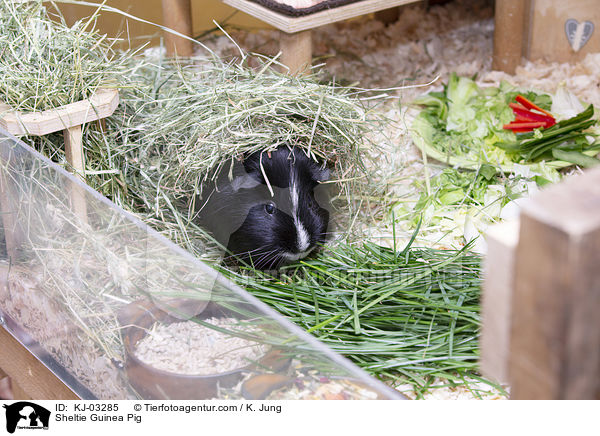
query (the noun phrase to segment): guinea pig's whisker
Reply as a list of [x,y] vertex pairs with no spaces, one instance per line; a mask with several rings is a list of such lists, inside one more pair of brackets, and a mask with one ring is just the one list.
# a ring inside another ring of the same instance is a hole
[[242,253],[233,253],[223,258],[228,260],[231,259],[238,258],[243,255],[250,255],[255,254],[261,250],[269,246],[265,245],[264,245],[249,251]]
[[256,266],[259,267],[267,264],[272,261],[271,260],[275,258],[277,250],[272,250],[267,252],[259,254],[259,255],[256,259]]
[[240,254],[249,257],[249,263],[258,269],[262,261],[270,255],[271,255],[277,251],[276,249],[265,251],[259,251],[264,249],[268,246],[263,246],[256,249],[242,253]]
[[279,254],[279,250],[272,250],[272,251],[264,254],[260,259],[258,263],[258,267],[277,267],[278,263],[282,260],[280,255]]

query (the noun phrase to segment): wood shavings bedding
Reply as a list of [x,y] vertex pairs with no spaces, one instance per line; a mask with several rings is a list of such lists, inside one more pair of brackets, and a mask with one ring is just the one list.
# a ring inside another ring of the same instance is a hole
[[98,348],[87,334],[73,323],[66,310],[45,294],[40,285],[44,279],[43,271],[23,271],[0,262],[0,309],[17,323],[55,359],[99,399],[134,399],[128,389],[127,384],[111,360]]
[[[242,368],[261,358],[266,353],[266,346],[249,340],[227,334],[191,321],[177,323],[154,325],[145,337],[138,342],[136,350],[136,356],[145,363],[155,368],[175,373],[195,375],[212,375]],[[240,331],[240,325],[238,319],[228,318],[211,318],[204,321],[217,327],[234,331]],[[248,326],[243,329],[243,333],[250,333],[257,330]]]

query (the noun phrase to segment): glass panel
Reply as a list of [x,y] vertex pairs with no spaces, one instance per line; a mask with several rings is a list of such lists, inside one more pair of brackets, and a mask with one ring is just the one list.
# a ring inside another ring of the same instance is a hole
[[0,248],[0,313],[4,320],[4,327],[82,398],[118,399],[135,398],[155,399],[262,398],[300,399],[321,398],[399,398],[396,392],[366,374],[237,286],[222,277],[213,269],[166,239],[12,136],[0,131],[0,207],[3,236]]

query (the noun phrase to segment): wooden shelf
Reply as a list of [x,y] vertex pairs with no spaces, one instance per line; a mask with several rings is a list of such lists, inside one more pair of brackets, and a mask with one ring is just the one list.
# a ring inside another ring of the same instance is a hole
[[91,98],[63,106],[59,108],[40,112],[27,112],[10,111],[10,107],[5,104],[0,104],[0,126],[13,135],[22,135],[26,134],[39,136],[66,129],[110,116],[119,104],[118,89],[99,89]]
[[299,17],[291,17],[271,10],[256,3],[246,0],[223,0],[224,3],[248,14],[269,24],[286,33],[295,33],[315,28],[336,22],[379,11],[416,2],[420,0],[365,0]]

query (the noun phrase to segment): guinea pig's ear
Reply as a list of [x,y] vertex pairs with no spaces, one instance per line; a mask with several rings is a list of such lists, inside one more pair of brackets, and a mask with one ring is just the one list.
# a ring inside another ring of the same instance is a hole
[[231,185],[232,189],[236,192],[241,189],[250,189],[255,187],[261,184],[256,178],[249,174],[245,174],[236,177],[232,180]]
[[330,172],[328,168],[326,167],[320,168],[316,166],[312,168],[311,173],[312,178],[316,181],[320,182],[324,182],[330,179]]

